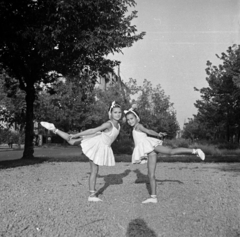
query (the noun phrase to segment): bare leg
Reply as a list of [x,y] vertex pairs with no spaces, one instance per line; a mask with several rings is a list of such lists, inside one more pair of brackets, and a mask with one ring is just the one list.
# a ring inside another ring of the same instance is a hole
[[90,169],[91,173],[89,177],[89,190],[91,191],[95,191],[96,180],[99,169],[99,166],[94,163],[90,160]]
[[153,203],[157,203],[156,188],[155,170],[156,170],[157,155],[156,152],[152,151],[148,156],[148,174],[150,182],[151,192],[150,197],[141,203],[144,203],[142,204]]
[[83,138],[74,139],[70,139],[69,141],[69,134],[66,133],[58,129],[56,129],[55,132],[55,134],[59,135],[61,137],[65,140],[71,145],[79,145],[81,143],[82,139]]
[[95,188],[97,175],[99,170],[99,166],[94,163],[90,160],[90,165],[91,173],[89,177],[89,188],[90,196],[88,197],[88,201],[97,202],[102,201],[101,199],[96,196],[96,192]]
[[157,158],[157,154],[155,152],[151,152],[148,157],[148,174],[150,182],[151,191],[151,195],[156,195],[156,183],[155,174]]
[[162,146],[158,146],[154,148],[154,151],[158,152],[156,153],[170,154],[168,155],[185,154],[193,154],[200,158],[201,160],[205,160],[205,156],[204,152],[200,149],[181,148],[171,148]]
[[158,153],[173,155],[180,154],[193,154],[193,149],[187,148],[173,148],[161,146],[158,146],[153,149]]

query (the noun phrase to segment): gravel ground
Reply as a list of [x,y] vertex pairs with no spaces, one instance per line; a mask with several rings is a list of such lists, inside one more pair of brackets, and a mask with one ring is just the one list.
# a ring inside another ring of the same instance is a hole
[[148,195],[147,170],[146,165],[132,165],[128,163],[117,163],[115,167],[101,167],[97,181],[97,187],[101,193],[99,197],[104,201],[100,203],[87,203],[88,189],[89,163],[84,162],[60,162],[47,162],[39,164],[4,169],[0,169],[0,236],[36,236],[53,237],[57,236],[84,237],[96,237],[101,236],[118,237],[125,236],[129,237],[184,236],[217,236],[236,237],[240,235],[240,163],[227,164],[223,163],[158,163],[156,174],[158,186],[158,204],[140,204]]

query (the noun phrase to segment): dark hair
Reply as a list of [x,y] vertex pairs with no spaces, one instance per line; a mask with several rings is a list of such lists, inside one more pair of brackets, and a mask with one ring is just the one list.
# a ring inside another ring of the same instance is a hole
[[112,112],[113,108],[120,108],[121,110],[121,107],[116,101],[115,104],[111,109],[112,102],[110,105],[108,109],[108,112]]
[[[136,115],[135,114],[137,114],[137,116],[140,118],[139,113],[134,108],[133,111],[128,111],[125,115],[126,117],[128,114],[133,114],[136,117]],[[133,113],[133,112],[135,112]],[[134,114],[134,113],[136,113]]]

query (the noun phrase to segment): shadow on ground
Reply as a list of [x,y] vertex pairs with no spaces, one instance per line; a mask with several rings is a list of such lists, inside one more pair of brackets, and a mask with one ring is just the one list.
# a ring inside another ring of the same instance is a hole
[[104,186],[97,191],[97,195],[103,194],[104,191],[111,185],[118,185],[123,183],[123,178],[127,176],[127,175],[132,171],[128,169],[126,170],[122,173],[118,174],[114,174],[104,175],[105,176],[98,175],[99,178],[104,178],[105,183]]
[[59,158],[35,157],[32,159],[18,159],[14,160],[0,161],[0,170],[2,169],[15,168],[25,166],[36,165],[41,164],[45,162],[51,163],[54,162],[87,162],[90,160],[86,157],[82,156],[80,158],[78,157],[71,157],[67,159],[65,158]]
[[157,234],[147,226],[146,222],[142,219],[138,218],[139,219],[135,219],[130,222],[127,229],[126,237],[157,237]]
[[26,159],[11,160],[5,161],[0,161],[0,170],[2,169],[15,168],[25,166],[35,165],[43,163],[47,161],[47,159],[41,159],[35,158],[30,160]]
[[[146,175],[140,172],[140,170],[136,169],[137,170],[132,171],[136,173],[137,177],[137,179],[135,181],[136,185],[138,183],[145,183],[149,194],[150,196],[151,192],[150,185],[148,175]],[[163,185],[165,182],[170,183],[184,184],[184,183],[178,180],[162,180],[156,179],[157,184]]]

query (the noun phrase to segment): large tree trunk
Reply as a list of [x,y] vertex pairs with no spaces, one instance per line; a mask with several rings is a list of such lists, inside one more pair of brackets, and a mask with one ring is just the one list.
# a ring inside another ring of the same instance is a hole
[[26,91],[26,106],[27,104],[26,111],[26,119],[25,138],[25,143],[23,155],[22,159],[31,159],[35,157],[33,155],[34,151],[33,142],[34,134],[34,130],[33,121],[34,115],[33,110],[33,106],[35,99],[35,90],[34,86],[29,87],[31,88],[28,87]]

